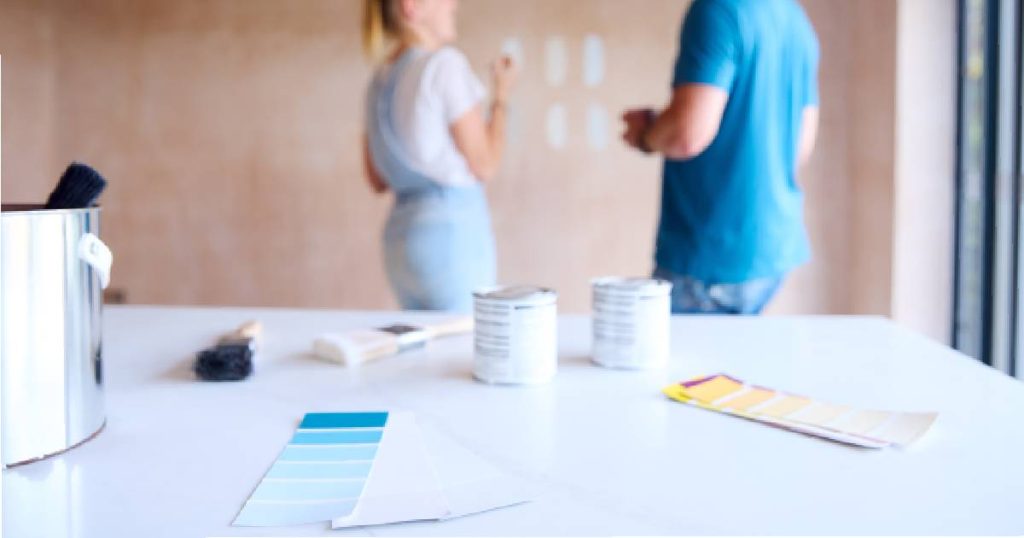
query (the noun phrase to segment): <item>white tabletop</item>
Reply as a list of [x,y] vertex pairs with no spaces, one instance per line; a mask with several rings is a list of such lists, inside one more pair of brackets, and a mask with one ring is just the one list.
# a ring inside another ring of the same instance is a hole
[[[560,367],[554,383],[540,387],[497,387],[473,381],[471,336],[458,337],[353,370],[318,361],[307,354],[313,337],[322,332],[425,319],[426,314],[265,309],[108,307],[105,313],[105,371],[108,424],[97,438],[61,456],[3,472],[3,536],[28,537],[371,535],[845,534],[1024,534],[1024,384],[880,318],[838,317],[754,318],[674,317],[672,359],[668,370],[651,373],[606,370],[589,363],[590,329],[587,317],[560,317]],[[534,486],[539,493],[534,502],[454,520],[332,531],[325,524],[273,529],[232,528],[229,524],[306,411],[412,410],[425,430],[445,435]],[[928,435],[907,449],[855,449],[672,402],[659,393],[665,383],[716,372],[833,402],[880,409],[939,411],[940,417]],[[205,383],[194,380],[189,368],[193,353],[245,320],[262,319],[265,337],[253,378],[239,383]]]

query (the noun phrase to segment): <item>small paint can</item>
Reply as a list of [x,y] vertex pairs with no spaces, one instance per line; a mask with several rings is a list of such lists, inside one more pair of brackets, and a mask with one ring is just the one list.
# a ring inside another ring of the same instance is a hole
[[474,376],[480,381],[497,384],[541,384],[549,382],[554,376],[557,368],[557,327],[556,292],[550,289],[533,286],[501,286],[477,290],[474,294],[474,347],[475,351]]
[[666,280],[643,278],[602,277],[592,281],[593,337],[592,358],[595,363],[610,368],[633,369],[650,369],[663,367],[667,364],[669,352],[669,327],[671,312],[670,296],[672,284]]

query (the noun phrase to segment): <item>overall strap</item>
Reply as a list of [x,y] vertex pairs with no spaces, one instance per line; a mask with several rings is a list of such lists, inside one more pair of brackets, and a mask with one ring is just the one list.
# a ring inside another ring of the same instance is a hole
[[375,167],[380,171],[394,192],[399,194],[412,191],[431,190],[439,186],[437,182],[411,166],[411,160],[397,133],[394,123],[394,100],[399,79],[414,59],[423,53],[414,49],[409,49],[402,54],[388,70],[379,73],[374,78],[368,98],[368,138],[371,156]]

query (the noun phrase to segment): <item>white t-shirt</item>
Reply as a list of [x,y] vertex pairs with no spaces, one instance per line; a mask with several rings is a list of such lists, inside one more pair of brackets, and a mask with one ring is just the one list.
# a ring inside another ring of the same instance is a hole
[[[440,183],[451,185],[470,185],[477,181],[450,134],[450,125],[482,100],[486,91],[471,68],[464,54],[454,47],[447,46],[433,52],[421,52],[409,60],[397,79],[392,111],[394,127],[406,154],[412,162],[408,163],[414,169]],[[384,70],[392,68],[390,64],[380,68]]]

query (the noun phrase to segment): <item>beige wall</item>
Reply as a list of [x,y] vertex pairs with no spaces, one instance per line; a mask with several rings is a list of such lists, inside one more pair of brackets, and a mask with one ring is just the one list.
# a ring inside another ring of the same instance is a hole
[[[68,160],[80,159],[99,168],[112,182],[104,198],[104,236],[116,253],[113,284],[138,303],[273,305],[360,308],[394,308],[381,268],[378,237],[389,201],[371,196],[362,183],[358,156],[362,91],[370,72],[358,51],[358,1],[301,0],[69,1],[7,0],[0,8],[0,53],[4,56],[2,196],[5,202],[43,200]],[[461,2],[460,45],[481,74],[507,36],[523,38],[526,68],[513,105],[509,149],[499,178],[489,189],[499,247],[500,279],[545,284],[560,289],[562,310],[581,312],[588,308],[587,279],[599,274],[643,274],[649,271],[658,198],[659,162],[624,150],[617,143],[617,113],[627,106],[664,103],[680,18],[688,3],[676,0],[646,0],[640,13],[635,3],[616,0],[526,0],[515,3],[477,0]],[[807,188],[807,218],[815,259],[795,272],[769,310],[774,313],[891,313],[895,140],[897,8],[890,0],[808,0],[804,3],[821,39],[822,122],[818,149],[800,180]],[[583,35],[595,32],[605,40],[607,80],[596,89],[582,86],[579,58]],[[556,89],[546,85],[543,75],[544,38],[561,35],[569,46],[569,83]],[[583,134],[585,108],[591,103],[603,104],[612,118],[609,148],[589,149]],[[553,102],[566,105],[571,128],[567,148],[555,151],[544,142],[545,112]]]
[[0,8],[0,53],[3,57],[4,75],[0,92],[3,122],[0,126],[0,150],[3,156],[0,177],[3,181],[0,196],[9,201],[38,199],[41,194],[44,200],[58,166],[48,164],[54,160],[54,118],[56,98],[56,57],[52,10],[47,2],[5,2]]
[[849,138],[852,220],[851,256],[852,276],[849,297],[851,312],[888,315],[891,304],[891,274],[892,262],[895,117],[897,3],[890,0],[863,0],[850,3],[850,19],[859,31],[852,33],[849,45],[852,51],[849,78]]
[[955,142],[956,116],[950,112],[956,108],[956,38],[955,0],[902,0],[899,5],[897,109],[894,207],[892,317],[897,321],[941,341],[948,341],[952,325],[954,207]]

